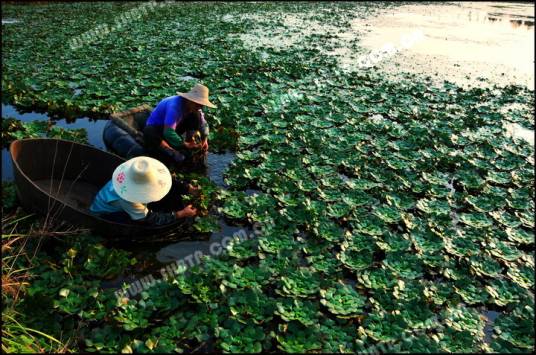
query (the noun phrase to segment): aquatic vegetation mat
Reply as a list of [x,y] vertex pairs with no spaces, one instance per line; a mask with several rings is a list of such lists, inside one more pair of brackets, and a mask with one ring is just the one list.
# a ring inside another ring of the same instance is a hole
[[12,118],[6,118],[2,117],[2,143],[4,147],[8,147],[11,142],[18,139],[31,138],[51,138],[69,140],[84,144],[88,144],[87,134],[86,130],[82,128],[76,129],[65,129],[54,125],[54,123],[49,121],[37,121],[25,122]]
[[[209,191],[210,197],[196,202],[205,209],[216,193],[222,215],[239,224],[259,223],[263,234],[254,240],[230,242],[225,253],[147,289],[134,299],[116,299],[111,291],[99,288],[99,282],[134,264],[125,251],[108,248],[60,245],[57,259],[44,255],[51,263],[41,263],[21,304],[26,324],[56,336],[69,333],[79,340],[73,348],[86,351],[119,352],[203,351],[246,352],[273,351],[360,352],[373,347],[390,351],[446,351],[450,352],[503,351],[530,352],[534,345],[534,189],[534,146],[505,134],[504,122],[516,122],[534,128],[534,91],[516,86],[462,89],[447,81],[438,87],[425,77],[410,76],[394,82],[388,75],[372,70],[348,73],[340,71],[334,58],[322,55],[320,48],[337,42],[335,33],[303,34],[296,46],[278,50],[264,45],[252,51],[236,35],[253,28],[267,30],[281,26],[280,13],[301,14],[344,29],[352,18],[371,14],[375,10],[365,4],[170,4],[154,11],[151,16],[74,50],[64,46],[69,38],[136,6],[132,3],[86,4],[71,5],[6,6],[6,14],[23,21],[3,27],[4,63],[2,85],[5,100],[21,106],[39,106],[61,113],[105,114],[147,103],[153,105],[162,97],[189,89],[192,84],[179,78],[188,74],[209,86],[219,109],[207,111],[208,122],[226,139],[231,132],[237,155],[226,174],[227,191]],[[486,340],[486,316],[490,310],[498,312],[490,341]],[[214,220],[198,219],[197,230],[213,230]],[[518,110],[502,110],[511,103],[519,106]],[[258,194],[245,194],[246,189],[258,190]],[[95,18],[84,16],[90,9]],[[31,313],[37,304],[42,311]]]

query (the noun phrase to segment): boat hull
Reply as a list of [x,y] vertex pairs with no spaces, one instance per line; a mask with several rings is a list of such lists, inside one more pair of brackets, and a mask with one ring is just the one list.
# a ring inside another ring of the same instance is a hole
[[112,222],[92,214],[88,209],[97,191],[109,181],[115,168],[125,160],[118,156],[98,149],[91,146],[64,140],[42,138],[44,139],[27,139],[14,141],[10,146],[10,152],[13,164],[14,178],[21,204],[27,211],[33,211],[46,216],[51,221],[66,221],[74,225],[92,229],[98,233],[113,238],[122,238],[141,237],[172,232],[179,226],[179,222],[164,226],[145,226],[133,223],[122,223]]

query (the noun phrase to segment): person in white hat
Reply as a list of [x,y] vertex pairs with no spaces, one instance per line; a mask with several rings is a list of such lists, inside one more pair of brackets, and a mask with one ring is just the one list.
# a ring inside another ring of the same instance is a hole
[[[148,207],[149,203],[160,201],[171,191],[173,183],[172,177],[167,167],[158,160],[145,156],[141,156],[130,159],[118,166],[113,173],[112,178],[97,194],[90,207],[90,211],[107,219],[123,223],[134,221],[155,225],[167,224],[181,218],[192,217],[197,214],[197,210],[189,205],[180,210],[171,212],[155,212]],[[188,184],[186,188],[182,188],[182,193],[194,193],[197,189]],[[178,196],[171,196],[171,198],[181,198]]]
[[[178,92],[177,95],[168,97],[161,100],[152,112],[147,120],[143,131],[144,137],[145,147],[150,154],[157,157],[159,150],[167,153],[177,163],[181,163],[187,158],[191,157],[193,151],[199,151],[206,152],[208,149],[208,125],[204,117],[202,109],[205,106],[216,108],[216,106],[208,100],[209,91],[207,87],[201,84],[197,84],[187,93]],[[198,131],[201,138],[199,143],[187,138],[195,131]],[[182,138],[183,133],[187,139]]]

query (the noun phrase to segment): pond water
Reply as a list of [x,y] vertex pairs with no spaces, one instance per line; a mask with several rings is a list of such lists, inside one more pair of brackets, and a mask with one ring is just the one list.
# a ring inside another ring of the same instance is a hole
[[493,326],[496,319],[500,314],[499,312],[490,310],[486,310],[483,314],[485,318],[486,323],[484,328],[484,332],[485,336],[484,342],[488,344],[492,341],[493,330]]
[[[82,128],[86,129],[89,143],[94,146],[100,149],[106,149],[102,137],[102,130],[107,121],[103,120],[96,120],[85,117],[81,117],[69,122],[65,119],[57,120],[53,120],[58,127],[70,129],[75,129]],[[46,121],[50,119],[46,113],[33,112],[22,112],[17,110],[14,106],[10,105],[2,104],[2,118],[14,118],[26,122],[37,120],[42,121]],[[2,181],[9,181],[13,180],[13,169],[9,152],[7,148],[2,149]]]
[[220,187],[227,188],[228,186],[224,180],[224,174],[227,169],[229,165],[234,159],[236,155],[230,152],[219,154],[209,153],[207,159],[207,166],[208,164],[207,174],[213,183]]
[[535,140],[535,138],[534,131],[523,127],[520,125],[515,123],[511,123],[509,124],[505,124],[504,126],[506,130],[506,134],[516,138],[522,139],[526,140],[530,144],[534,146]]
[[[430,3],[397,6],[378,6],[371,16],[363,16],[367,11],[367,5],[358,3],[352,15],[351,28],[344,29],[318,22],[313,13],[288,14],[270,13],[262,16],[254,15],[236,17],[228,16],[224,21],[239,21],[247,18],[256,22],[256,27],[239,36],[244,43],[252,48],[269,47],[282,50],[297,47],[307,47],[307,35],[328,33],[334,37],[328,41],[331,48],[326,54],[336,57],[342,69],[351,71],[378,70],[388,73],[395,77],[406,72],[431,76],[439,84],[446,79],[462,86],[474,86],[520,84],[534,89],[534,4],[528,3],[454,2]],[[362,67],[359,63],[361,58],[375,53],[375,69]],[[405,40],[417,31],[422,34],[417,42]],[[385,45],[391,45],[396,49],[388,55],[381,51]],[[273,28],[268,20],[279,19],[283,25]],[[477,78],[486,78],[490,83],[483,82]]]
[[[378,16],[367,22],[367,33],[361,39],[360,44],[370,50],[380,48],[387,43],[400,44],[402,36],[418,29],[424,33],[424,39],[381,61],[378,65],[384,70],[394,72],[402,70],[432,75],[436,75],[440,80],[447,79],[460,85],[473,84],[475,79],[481,76],[499,85],[518,84],[534,88],[534,4],[526,3],[486,3],[463,2],[459,3],[412,4],[385,10]],[[364,29],[361,22],[356,24],[356,29]]]
[[235,226],[227,224],[222,217],[219,221],[220,230],[211,234],[209,240],[203,240],[183,241],[167,245],[159,249],[156,253],[156,259],[161,263],[169,263],[186,257],[189,255],[193,255],[196,251],[201,252],[205,255],[211,255],[211,244],[223,244],[223,238],[241,234],[243,232],[250,236],[253,231],[249,226]]

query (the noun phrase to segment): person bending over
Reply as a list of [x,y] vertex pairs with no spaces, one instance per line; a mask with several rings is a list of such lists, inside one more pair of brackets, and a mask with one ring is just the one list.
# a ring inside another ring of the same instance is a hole
[[158,160],[145,156],[139,156],[131,159],[118,166],[112,174],[112,179],[104,185],[95,197],[90,207],[90,211],[108,220],[125,223],[134,221],[139,223],[153,225],[163,225],[174,222],[178,219],[196,216],[197,210],[190,205],[180,209],[166,212],[158,211],[159,204],[170,206],[169,200],[180,202],[170,204],[176,206],[181,206],[180,196],[189,193],[194,193],[198,190],[191,185],[180,184],[174,181],[167,167]]
[[[208,149],[208,125],[204,117],[202,109],[205,106],[216,108],[217,107],[208,100],[208,87],[197,83],[188,93],[177,93],[178,95],[165,98],[159,102],[148,118],[143,131],[145,146],[148,151],[151,155],[158,156],[159,147],[164,152],[173,159],[175,163],[181,163],[186,159],[191,159],[194,152],[201,152],[205,155]],[[199,140],[191,139],[195,132],[199,132]],[[186,140],[181,136],[186,133]]]

